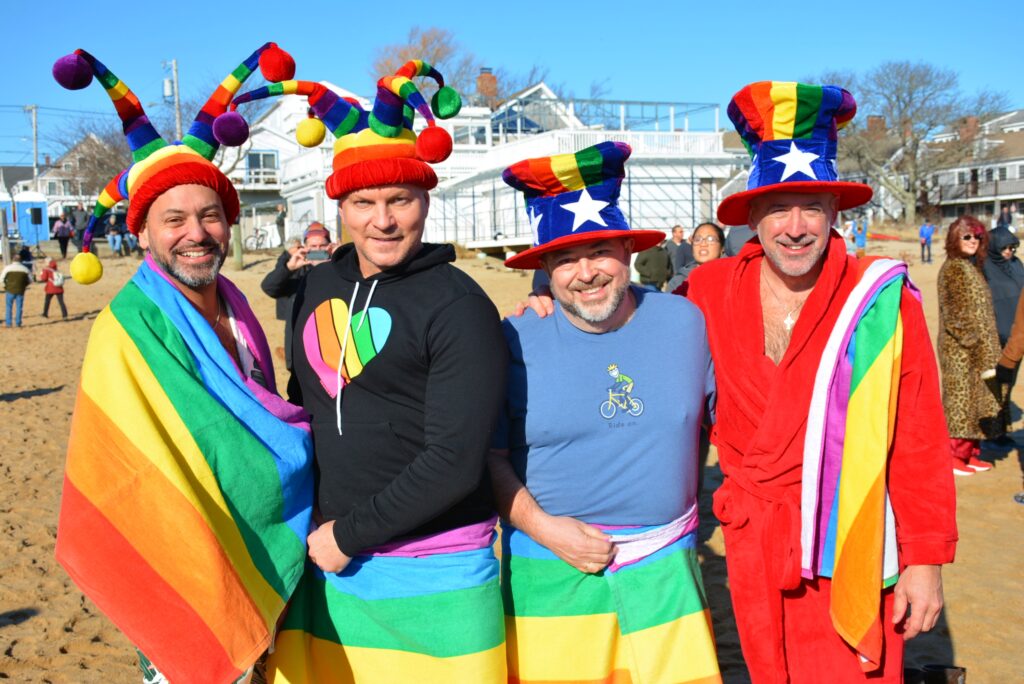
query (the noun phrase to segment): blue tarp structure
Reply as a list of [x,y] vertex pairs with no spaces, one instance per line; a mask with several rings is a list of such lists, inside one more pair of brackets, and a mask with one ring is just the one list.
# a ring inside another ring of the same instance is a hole
[[26,191],[16,194],[13,199],[16,210],[15,222],[9,224],[9,230],[13,235],[15,228],[23,243],[33,246],[50,238],[49,222],[47,214],[47,203],[44,195],[37,192]]

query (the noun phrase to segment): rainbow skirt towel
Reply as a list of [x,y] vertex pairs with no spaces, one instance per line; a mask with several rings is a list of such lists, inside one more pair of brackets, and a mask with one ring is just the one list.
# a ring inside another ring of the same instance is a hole
[[807,578],[831,576],[831,617],[836,631],[860,656],[865,671],[879,667],[883,645],[880,611],[880,591],[896,582],[898,571],[895,524],[886,486],[887,458],[892,441],[902,354],[903,333],[900,305],[904,286],[919,299],[919,294],[910,282],[904,262],[882,259],[860,260],[861,278],[846,301],[826,346],[816,376],[805,441],[801,511],[802,575]]
[[423,553],[409,556],[399,551],[357,556],[343,572],[326,574],[309,564],[276,639],[275,649],[268,661],[268,681],[272,684],[354,684],[360,682],[413,682],[425,684],[452,684],[458,682],[501,684],[506,682],[504,629],[492,524],[490,532],[478,548],[432,553],[427,544],[419,544]]
[[[72,423],[56,549],[57,558],[78,586],[172,682],[232,682],[242,675],[269,645],[276,624],[301,575],[313,496],[310,436],[302,412],[273,394],[273,372],[265,366],[270,391],[243,379],[208,323],[149,260],[96,319],[90,336]],[[265,340],[241,292],[221,277],[217,289],[230,307],[256,358],[269,357]]]
[[[639,682],[721,684],[710,617],[695,548],[697,532],[693,532],[631,564],[597,574],[581,573],[524,533],[503,523],[502,572],[510,682],[521,684],[545,682],[625,684]],[[644,532],[646,528],[625,528],[622,533]],[[605,531],[614,536],[617,530]]]

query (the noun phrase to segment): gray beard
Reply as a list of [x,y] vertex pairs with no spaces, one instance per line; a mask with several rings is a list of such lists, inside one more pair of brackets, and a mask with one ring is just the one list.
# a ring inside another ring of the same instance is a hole
[[226,259],[226,253],[222,250],[218,250],[215,262],[209,267],[198,273],[189,273],[177,267],[173,253],[171,257],[171,263],[164,262],[153,251],[149,252],[157,264],[169,275],[180,283],[190,288],[201,288],[214,283],[221,267]]
[[578,307],[570,300],[563,301],[559,299],[559,302],[565,311],[591,324],[600,324],[604,322],[608,319],[617,311],[623,300],[629,287],[628,283],[621,288],[613,293],[608,303],[600,309],[596,310],[589,310]]

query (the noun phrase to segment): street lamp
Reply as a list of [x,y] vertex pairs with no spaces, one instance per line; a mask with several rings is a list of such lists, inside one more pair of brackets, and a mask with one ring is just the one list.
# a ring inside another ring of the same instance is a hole
[[164,79],[163,95],[165,102],[173,97],[175,113],[175,122],[176,140],[181,140],[182,136],[182,130],[181,113],[179,93],[178,70],[176,58],[169,61],[162,61],[162,66],[165,70],[170,67],[172,74],[172,78],[168,79]]

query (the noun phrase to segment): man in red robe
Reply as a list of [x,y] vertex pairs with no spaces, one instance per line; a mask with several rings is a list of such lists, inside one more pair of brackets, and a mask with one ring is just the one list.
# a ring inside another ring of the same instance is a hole
[[734,96],[728,112],[754,157],[747,191],[725,198],[718,211],[720,221],[729,225],[747,224],[757,232],[736,257],[710,262],[695,271],[685,285],[686,293],[704,312],[718,381],[718,419],[713,435],[725,480],[714,496],[714,510],[723,527],[731,594],[744,656],[754,683],[902,682],[903,642],[934,627],[942,607],[940,564],[952,562],[956,543],[955,496],[949,467],[950,457],[935,360],[921,305],[905,286],[900,297],[903,343],[892,437],[887,462],[887,489],[894,517],[900,576],[894,587],[879,589],[875,654],[868,659],[840,636],[834,625],[830,577],[801,575],[801,493],[805,436],[816,372],[841,311],[865,267],[846,252],[842,236],[832,228],[838,213],[869,201],[872,192],[867,186],[835,180],[836,130],[852,118],[856,108],[851,95],[839,87],[763,82],[749,85]]

